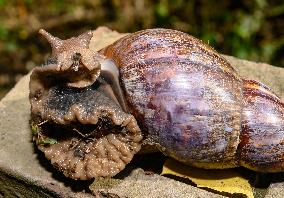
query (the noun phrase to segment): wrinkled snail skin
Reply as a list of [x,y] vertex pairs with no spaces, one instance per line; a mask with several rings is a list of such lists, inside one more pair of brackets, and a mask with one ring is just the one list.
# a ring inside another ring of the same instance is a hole
[[[183,163],[193,166],[209,169],[231,168],[241,166],[260,172],[275,172],[284,171],[284,104],[268,87],[256,81],[241,78],[235,70],[225,59],[209,46],[189,35],[175,30],[163,29],[149,29],[127,35],[98,52],[94,52],[88,47],[92,34],[88,32],[76,37],[64,40],[52,36],[43,30],[39,32],[45,36],[52,46],[52,55],[46,65],[34,68],[30,82],[30,96],[32,129],[37,128],[34,138],[38,147],[58,170],[62,171],[66,176],[75,179],[89,179],[102,176],[109,177],[118,174],[140,149],[143,139],[147,138],[165,154]],[[49,138],[58,140],[55,144],[45,143]]]
[[91,38],[90,33],[86,33],[80,36],[65,40],[61,40],[41,30],[40,32],[45,36],[52,46],[52,55],[49,61],[40,67],[34,68],[30,78],[30,84],[31,122],[33,134],[33,138],[39,148],[51,162],[53,166],[63,173],[67,177],[83,180],[90,179],[97,177],[110,177],[115,175],[124,169],[141,147],[142,136],[141,131],[134,117],[123,109],[124,108],[119,102],[123,99],[121,95],[121,90],[112,91],[115,83],[110,80],[118,74],[118,70],[112,63],[96,52],[91,51],[88,47],[88,43]]

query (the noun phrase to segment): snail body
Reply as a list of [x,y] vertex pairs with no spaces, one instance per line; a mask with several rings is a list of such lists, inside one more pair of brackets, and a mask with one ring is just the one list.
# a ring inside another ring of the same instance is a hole
[[[284,103],[267,86],[253,80],[242,79],[235,70],[224,58],[207,45],[185,33],[168,29],[148,29],[127,35],[98,52],[93,52],[88,48],[90,33],[73,38],[61,43],[58,41],[54,44],[54,37],[43,31],[41,33],[47,38],[53,47],[52,64],[48,64],[33,71],[30,83],[30,90],[32,121],[38,127],[42,137],[35,136],[35,141],[43,137],[57,137],[59,143],[44,145],[36,143],[50,161],[67,176],[75,179],[89,179],[98,176],[113,176],[124,168],[125,164],[129,163],[134,154],[139,151],[143,137],[158,145],[161,151],[167,155],[185,164],[210,169],[210,168],[232,168],[232,167],[243,166],[260,172],[278,172],[284,170],[283,155],[284,152]],[[77,133],[68,132],[75,126],[75,131],[80,129],[81,140]],[[105,129],[105,118],[112,127]],[[69,142],[75,135],[75,145]],[[59,42],[62,49],[53,46]],[[75,45],[76,42],[84,43],[80,45]],[[52,125],[41,124],[43,121]],[[56,133],[50,133],[51,128]],[[55,82],[49,78],[59,80]],[[76,98],[84,96],[82,100]],[[69,133],[66,139],[65,133]]]

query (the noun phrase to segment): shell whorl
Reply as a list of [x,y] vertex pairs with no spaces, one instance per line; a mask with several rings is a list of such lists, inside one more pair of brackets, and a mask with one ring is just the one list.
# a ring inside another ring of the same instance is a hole
[[284,170],[284,104],[268,87],[261,83],[253,80],[248,80],[244,79],[243,84],[244,106],[242,114],[242,136],[238,151],[239,155],[240,165],[256,171],[267,172],[279,172]]
[[228,62],[210,47],[192,36],[175,30],[159,29],[151,29],[138,32],[124,37],[101,51],[106,57],[113,59],[120,69],[120,78],[131,112],[146,131],[154,142],[158,142],[163,152],[187,164],[208,168],[233,167],[237,166],[236,153],[241,129],[242,93],[242,80]]

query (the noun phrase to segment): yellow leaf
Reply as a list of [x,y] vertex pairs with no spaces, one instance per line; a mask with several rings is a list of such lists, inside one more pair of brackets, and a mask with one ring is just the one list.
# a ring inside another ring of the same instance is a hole
[[196,187],[207,188],[212,189],[220,192],[224,192],[232,194],[236,193],[245,195],[249,198],[254,198],[253,190],[247,179],[242,177],[238,172],[233,169],[213,170],[208,170],[196,168],[184,165],[172,159],[168,159],[163,166],[162,175],[167,175],[167,174],[176,176],[189,179],[190,180],[198,186]]

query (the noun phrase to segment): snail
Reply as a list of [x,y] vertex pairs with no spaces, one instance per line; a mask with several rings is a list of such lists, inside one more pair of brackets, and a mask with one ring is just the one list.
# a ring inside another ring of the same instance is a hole
[[53,165],[67,177],[84,180],[99,177],[112,177],[124,169],[141,147],[142,142],[146,139],[157,146],[166,155],[188,165],[208,169],[221,169],[242,166],[255,171],[264,172],[284,172],[284,104],[272,90],[260,82],[240,77],[236,71],[226,60],[207,44],[183,32],[167,29],[148,29],[127,35],[99,51],[93,51],[88,47],[92,36],[92,31],[63,41],[42,29],[38,31],[48,40],[52,48],[52,55],[43,65],[34,68],[30,78],[31,126],[35,143]]

